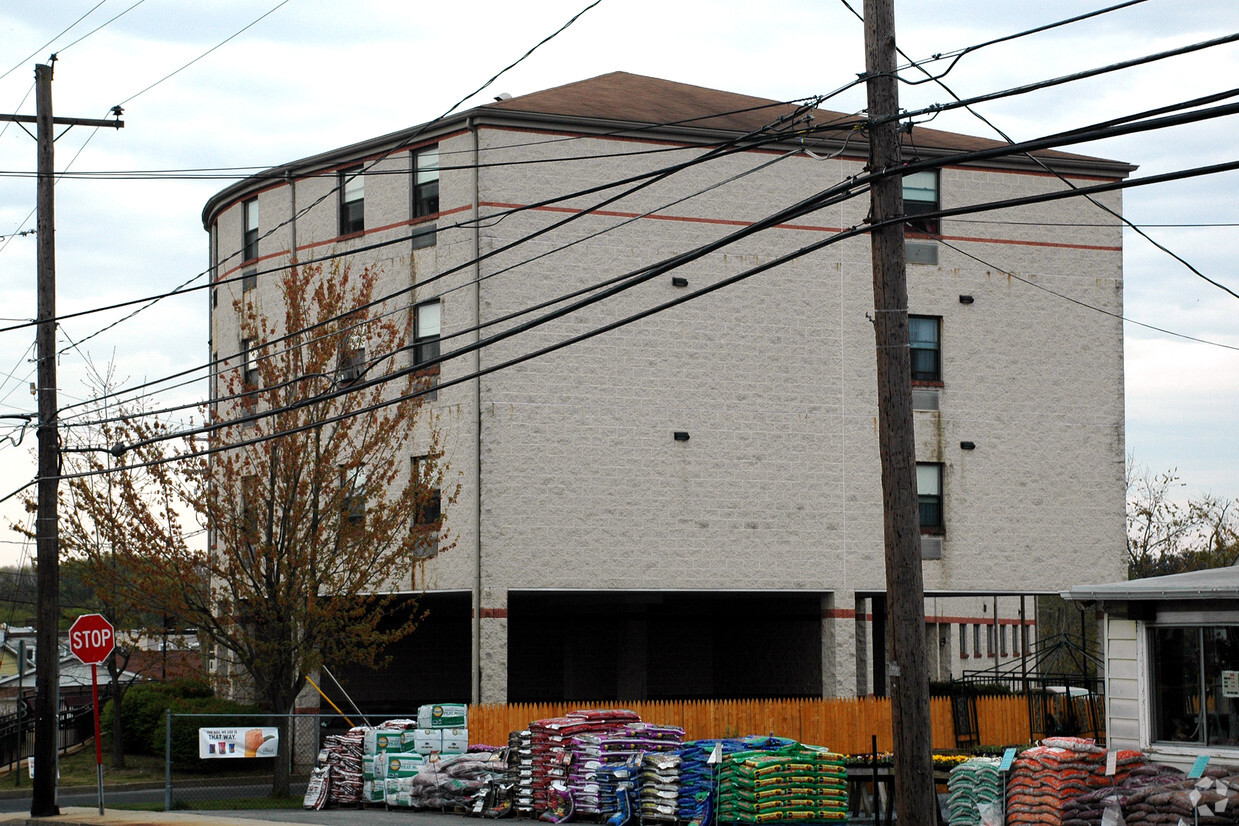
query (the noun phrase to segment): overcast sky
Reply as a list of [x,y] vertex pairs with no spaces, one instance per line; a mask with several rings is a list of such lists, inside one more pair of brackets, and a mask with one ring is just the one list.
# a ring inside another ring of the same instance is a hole
[[[0,8],[0,113],[34,114],[33,65],[58,51],[53,91],[56,116],[102,119],[116,103],[125,106],[123,131],[73,127],[56,144],[57,169],[84,172],[254,167],[254,171],[436,118],[589,5],[590,0],[485,1],[429,4],[383,0],[214,0],[210,4],[156,0],[4,0]],[[464,106],[483,104],[502,92],[519,95],[618,70],[779,100],[799,99],[839,89],[863,71],[862,26],[841,0],[778,0],[765,4],[727,0],[604,0]],[[1238,498],[1239,302],[1130,231],[1125,233],[1127,447],[1137,463],[1155,471],[1176,469],[1186,484],[1181,494]],[[167,291],[205,270],[208,240],[199,220],[204,201],[231,181],[158,177],[152,180],[64,179],[56,187],[58,308],[61,315]],[[960,97],[970,97],[1239,32],[1239,3],[1204,4],[1193,0],[1148,0],[1134,7],[969,53],[944,79]],[[978,110],[1017,141],[1231,88],[1239,74],[1239,45],[1231,44],[1070,85],[984,104]],[[82,399],[86,355],[132,385],[207,361],[207,299],[198,292],[170,299],[67,351],[60,360],[61,405]],[[1239,292],[1236,175],[1229,174],[1127,191],[1124,214],[1208,277]],[[917,60],[1103,8],[1104,2],[999,3],[991,0],[909,0],[896,4],[898,44]],[[16,125],[0,126],[0,327],[34,318],[36,238],[15,233],[34,228],[36,143]],[[1079,146],[1075,151],[1139,164],[1138,177],[1236,159],[1234,117]],[[34,412],[33,328],[0,333],[0,416]],[[0,497],[34,478],[34,438],[0,422]],[[24,518],[12,502],[0,506],[0,564],[17,564],[27,551],[7,523]],[[80,342],[123,316],[113,311],[64,321],[60,345]],[[933,127],[997,138],[982,121],[962,111],[939,116]],[[901,89],[901,104],[910,109],[948,100],[947,93],[929,84]],[[863,88],[824,104],[845,112],[864,108]],[[206,390],[204,382],[159,399],[189,401]]]

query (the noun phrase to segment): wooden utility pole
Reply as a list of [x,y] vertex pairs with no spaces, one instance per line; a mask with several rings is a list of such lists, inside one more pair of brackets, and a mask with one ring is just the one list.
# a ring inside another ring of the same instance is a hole
[[34,774],[31,815],[37,817],[59,815],[56,795],[59,724],[58,694],[59,620],[59,561],[57,492],[60,472],[56,353],[54,178],[54,125],[84,125],[122,128],[121,120],[94,120],[53,117],[51,88],[52,65],[37,64],[35,68],[36,88],[36,116],[0,115],[0,121],[36,124],[37,157],[37,314],[38,468],[36,530],[37,582],[36,674]]
[[[933,777],[923,586],[912,416],[908,306],[903,224],[897,223],[874,229],[871,234],[879,417],[879,443],[882,473],[890,658],[888,670],[892,707],[895,803],[899,821],[904,826],[933,826],[936,822],[936,798]],[[901,165],[898,96],[893,0],[864,0],[864,22],[871,172],[895,169]],[[902,177],[897,174],[876,181],[871,188],[871,222],[903,215]]]

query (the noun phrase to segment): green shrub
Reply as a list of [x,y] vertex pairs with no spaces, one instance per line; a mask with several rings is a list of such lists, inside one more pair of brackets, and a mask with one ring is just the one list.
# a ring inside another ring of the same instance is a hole
[[[166,719],[169,708],[175,714],[208,714],[220,716],[208,718],[174,718],[172,747],[174,766],[185,766],[199,763],[197,728],[204,726],[247,726],[255,724],[255,718],[238,717],[226,715],[257,713],[256,707],[214,697],[210,685],[201,680],[183,680],[166,683],[150,683],[136,684],[127,690],[122,702],[124,750],[128,753],[164,756],[166,752]],[[101,727],[110,732],[115,703],[108,702],[101,714]],[[226,764],[232,761],[202,761]]]

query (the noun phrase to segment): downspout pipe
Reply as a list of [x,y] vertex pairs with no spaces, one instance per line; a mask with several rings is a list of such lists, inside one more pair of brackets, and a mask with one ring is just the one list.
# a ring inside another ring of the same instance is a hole
[[[475,377],[473,381],[475,416],[474,477],[474,541],[475,577],[473,601],[472,658],[472,701],[475,705],[481,702],[481,624],[483,576],[481,501],[482,489],[482,408],[480,366],[481,348],[477,346],[472,355]],[[480,317],[481,266],[480,261],[480,229],[479,130],[475,117],[469,117],[467,127],[472,137],[472,198],[474,217],[472,231],[472,254],[474,262],[474,336],[475,344],[481,340]]]

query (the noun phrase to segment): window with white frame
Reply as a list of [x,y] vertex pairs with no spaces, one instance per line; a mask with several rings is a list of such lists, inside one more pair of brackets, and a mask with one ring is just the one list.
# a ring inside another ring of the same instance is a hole
[[959,656],[965,659],[968,655],[968,624],[964,623],[959,623]]
[[1152,707],[1152,740],[1206,746],[1239,746],[1239,625],[1210,625],[1156,626],[1149,628],[1150,670],[1151,683],[1157,690],[1149,693]]
[[939,463],[917,462],[916,467],[916,475],[920,529],[923,534],[942,534],[944,529],[942,478],[943,465]]
[[364,174],[361,166],[356,166],[339,172],[339,236],[361,233],[365,229],[364,216]]
[[905,233],[928,235],[938,235],[940,231],[940,220],[935,217],[917,217],[939,210],[939,175],[937,170],[912,173],[903,177],[903,193],[904,213],[907,218],[905,225]]
[[440,356],[441,316],[441,302],[437,299],[419,304],[415,307],[413,351],[414,366],[425,365],[424,370],[438,372],[439,364],[427,364]]
[[242,257],[243,261],[251,261],[258,258],[259,214],[258,201],[256,197],[244,201],[242,205],[243,211],[243,242]]
[[909,326],[911,377],[913,382],[926,382],[938,384],[942,382],[941,367],[941,321],[939,317],[914,315],[909,317]]
[[[413,182],[412,191],[412,217],[417,219],[435,215],[440,212],[439,195],[439,153],[437,144],[415,150],[412,155]],[[436,245],[436,226],[432,223],[420,223],[413,229],[413,245],[414,249]]]
[[258,383],[259,373],[258,363],[259,357],[257,339],[243,338],[241,343],[242,377],[244,384],[251,387]]

